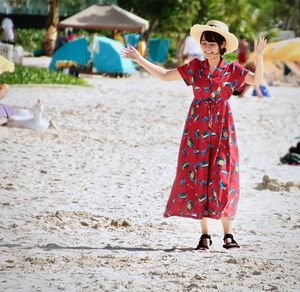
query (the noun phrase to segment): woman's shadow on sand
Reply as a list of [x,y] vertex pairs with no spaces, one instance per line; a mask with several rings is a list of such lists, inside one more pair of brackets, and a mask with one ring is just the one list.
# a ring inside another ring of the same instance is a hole
[[152,252],[159,251],[168,252],[172,252],[176,251],[183,252],[193,251],[195,249],[191,248],[180,248],[174,247],[166,249],[142,247],[131,247],[113,246],[109,245],[109,244],[103,247],[99,247],[79,246],[63,246],[53,243],[48,243],[50,244],[43,245],[27,246],[23,246],[20,244],[0,244],[0,248],[12,248],[29,249],[33,249],[37,248],[49,251],[54,250],[102,250],[115,251],[122,250],[134,252]]

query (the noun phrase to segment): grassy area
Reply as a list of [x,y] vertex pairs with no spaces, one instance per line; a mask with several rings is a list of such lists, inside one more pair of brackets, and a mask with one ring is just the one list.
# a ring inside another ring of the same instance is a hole
[[17,45],[21,45],[25,51],[32,53],[37,49],[41,49],[45,36],[45,29],[16,29],[17,43]]
[[25,67],[21,65],[17,65],[13,73],[3,73],[0,77],[0,84],[6,83],[9,84],[64,84],[69,85],[90,86],[85,80],[68,75],[60,72],[56,72],[43,68]]

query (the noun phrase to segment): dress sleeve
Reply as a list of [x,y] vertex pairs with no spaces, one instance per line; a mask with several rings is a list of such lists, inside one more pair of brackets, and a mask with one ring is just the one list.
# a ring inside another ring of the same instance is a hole
[[192,85],[193,84],[195,79],[196,65],[197,59],[195,59],[191,61],[190,62],[179,67],[177,69],[183,79],[188,86]]
[[232,80],[234,92],[235,91],[239,92],[244,90],[245,84],[244,82],[245,78],[249,71],[237,62],[236,62],[234,64],[233,62]]

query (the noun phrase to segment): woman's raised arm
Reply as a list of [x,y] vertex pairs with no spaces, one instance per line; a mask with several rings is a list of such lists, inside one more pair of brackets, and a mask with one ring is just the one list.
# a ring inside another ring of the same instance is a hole
[[174,69],[168,70],[162,67],[152,63],[146,59],[142,57],[138,51],[132,46],[128,46],[130,47],[124,48],[121,52],[121,56],[125,58],[129,58],[136,62],[151,74],[156,77],[162,80],[169,81],[171,81],[181,79],[181,76],[177,69]]
[[245,83],[252,85],[259,85],[262,83],[263,79],[263,52],[266,46],[267,42],[265,38],[264,37],[260,37],[258,44],[256,40],[255,41],[254,48],[256,55],[256,68],[254,74],[250,72],[246,75],[245,79]]

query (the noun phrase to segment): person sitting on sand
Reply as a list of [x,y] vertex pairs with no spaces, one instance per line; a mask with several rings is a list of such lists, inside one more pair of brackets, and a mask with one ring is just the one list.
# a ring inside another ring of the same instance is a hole
[[[6,124],[1,122],[3,122],[2,119],[3,117],[5,120],[5,121],[11,116],[13,116],[16,112],[13,108],[5,104],[0,103],[0,115],[1,125],[2,125]],[[4,98],[8,92],[9,88],[10,87],[6,84],[0,84],[0,100]]]
[[[5,72],[13,72],[15,68],[14,64],[12,62],[1,56],[0,57],[0,75]],[[5,104],[1,104],[0,102],[0,118],[2,118],[6,119],[15,114],[16,113],[14,109],[9,106]],[[9,90],[9,86],[6,84],[0,84],[0,100],[4,98],[7,94]]]
[[183,79],[187,85],[193,88],[194,98],[188,113],[179,150],[177,170],[176,175],[164,215],[166,217],[174,216],[187,217],[200,220],[202,233],[198,244],[195,250],[203,250],[208,249],[212,242],[208,226],[208,218],[220,219],[224,230],[224,249],[240,247],[232,235],[233,227],[232,223],[236,213],[240,193],[239,182],[239,161],[237,141],[233,118],[228,100],[231,96],[234,90],[244,83],[251,85],[261,84],[263,76],[263,53],[267,41],[262,37],[255,44],[255,50],[257,57],[256,69],[254,73],[246,69],[237,62],[226,64],[223,58],[224,53],[234,52],[238,46],[238,40],[235,35],[229,32],[228,27],[225,23],[211,19],[206,25],[195,24],[190,31],[191,35],[200,45],[206,60],[202,61],[196,58],[176,69],[167,70],[144,59],[135,48],[130,46],[121,52],[123,57],[132,59],[157,78],[168,81]]
[[[5,58],[1,56],[0,57],[0,75],[5,72],[13,72],[15,68],[13,63]],[[0,99],[3,99],[6,95],[8,93],[9,87],[7,84],[0,84]]]
[[3,99],[6,95],[9,89],[9,86],[6,84],[0,84],[0,99]]
[[[270,94],[267,82],[265,81],[267,80],[263,80],[261,84],[257,85],[253,85],[253,87],[252,96],[256,96],[260,98],[265,97],[270,97]],[[237,95],[240,97],[244,97],[244,96],[251,86],[244,84],[239,91]],[[254,73],[255,71],[256,66],[254,62],[250,61],[252,62],[248,62],[245,66],[245,68]]]

